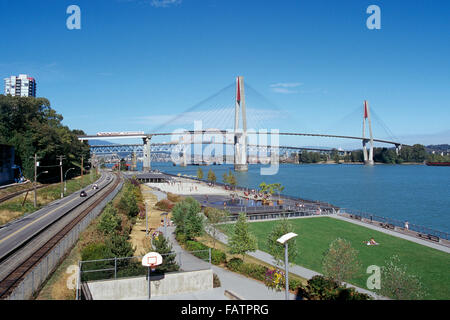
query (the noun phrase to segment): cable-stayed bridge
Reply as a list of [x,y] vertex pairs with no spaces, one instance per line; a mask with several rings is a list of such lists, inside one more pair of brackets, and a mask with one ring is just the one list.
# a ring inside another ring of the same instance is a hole
[[[150,170],[152,162],[162,158],[167,160],[169,156],[174,163],[185,165],[196,161],[225,163],[231,156],[236,171],[248,171],[248,163],[269,162],[278,162],[280,154],[286,155],[304,150],[325,153],[334,152],[333,148],[307,147],[299,147],[279,144],[280,136],[298,137],[303,136],[352,140],[356,140],[362,143],[365,165],[373,165],[373,147],[375,142],[394,146],[397,152],[401,149],[402,143],[398,141],[374,138],[372,132],[371,114],[368,103],[364,100],[363,111],[363,136],[327,134],[299,132],[281,132],[276,129],[248,129],[246,102],[243,77],[237,77],[235,87],[234,110],[227,108],[207,110],[202,113],[195,111],[195,106],[186,112],[194,122],[194,130],[179,130],[171,132],[158,132],[164,125],[148,133],[142,131],[130,132],[105,132],[94,135],[79,136],[79,140],[143,139],[143,144],[117,144],[91,145],[91,153],[95,156],[127,153],[133,156],[134,162],[138,154],[142,155],[144,172]],[[202,118],[195,120],[201,114],[206,116],[206,122],[216,119],[223,122],[215,127],[221,127],[226,126],[226,120],[234,119],[234,129],[202,129]],[[156,143],[151,143],[152,137],[172,137],[171,141]],[[177,123],[183,114],[170,119],[166,124]],[[213,104],[210,98],[202,102],[207,105]],[[257,121],[252,127],[257,127],[260,122]],[[338,150],[342,155],[348,151]],[[366,137],[366,126],[368,126],[368,134]],[[268,128],[263,125],[258,128]]]

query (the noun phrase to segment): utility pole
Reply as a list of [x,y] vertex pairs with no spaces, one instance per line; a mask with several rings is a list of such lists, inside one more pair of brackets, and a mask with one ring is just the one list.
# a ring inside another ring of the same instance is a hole
[[81,179],[83,182],[83,173],[84,169],[83,164],[84,156],[82,156],[81,159]]
[[59,155],[61,156],[57,156],[57,159],[58,157],[60,163],[59,164],[60,168],[61,184],[61,200],[64,196],[64,191],[63,187],[64,183],[63,178],[63,173],[62,160],[65,159],[65,156]]
[[36,209],[37,205],[37,195],[36,191],[37,169],[37,155],[35,152],[34,159],[34,206]]

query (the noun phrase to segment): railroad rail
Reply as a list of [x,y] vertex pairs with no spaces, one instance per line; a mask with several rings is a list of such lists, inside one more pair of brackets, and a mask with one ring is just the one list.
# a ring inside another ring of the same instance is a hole
[[[50,239],[32,253],[26,260],[13,270],[5,277],[0,282],[0,299],[7,299],[9,296],[25,277],[27,273],[40,263],[54,247],[56,247],[61,240],[76,226],[98,205],[112,192],[113,192],[120,182],[120,178],[118,175],[112,185],[107,185],[104,193],[73,219],[60,230]],[[42,234],[47,229],[61,219],[57,219],[50,224],[19,247],[15,249],[15,253],[19,250],[33,239]],[[64,215],[65,216],[83,204],[83,202],[75,207],[68,210]],[[14,253],[10,253],[7,255],[9,256]],[[1,260],[5,260],[3,256]]]
[[[0,203],[6,201],[22,194],[28,192],[33,192],[34,190],[33,186],[32,188],[21,190],[6,195],[2,197],[0,197]],[[37,189],[43,188],[48,186],[50,185],[38,185],[40,186],[36,186],[36,190]]]

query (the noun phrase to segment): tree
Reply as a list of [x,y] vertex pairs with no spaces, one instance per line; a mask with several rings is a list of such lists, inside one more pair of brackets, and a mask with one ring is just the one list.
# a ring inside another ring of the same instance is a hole
[[331,242],[329,248],[324,257],[322,267],[324,275],[340,283],[342,281],[351,279],[358,271],[360,267],[360,263],[357,258],[358,251],[351,247],[351,243],[341,238],[338,238]]
[[201,207],[199,203],[193,197],[189,197],[178,203],[173,207],[172,214],[173,220],[176,225],[176,233],[184,234],[187,240],[194,240],[194,238],[203,234],[204,228],[204,221],[203,216],[200,215]]
[[382,266],[381,271],[381,285],[380,294],[399,300],[404,300],[421,299],[427,295],[419,278],[415,275],[410,273],[407,269],[406,265],[402,265],[398,256],[395,255],[385,262],[385,266]]
[[209,227],[211,237],[212,235],[213,241],[213,247],[215,250],[215,246],[217,238],[219,232],[218,228],[217,228],[219,224],[227,221],[229,216],[227,211],[222,210],[215,208],[208,208],[207,215],[207,224]]
[[250,251],[257,251],[257,244],[255,236],[251,233],[248,227],[248,224],[245,213],[240,213],[237,221],[233,229],[233,231],[228,243],[230,250],[230,254],[237,254],[242,255],[243,261],[246,253]]
[[[284,245],[283,245],[276,241],[283,235],[294,231],[291,223],[286,219],[282,219],[275,224],[270,233],[267,239],[268,253],[272,255],[274,258],[277,266],[284,266],[285,260],[285,252]],[[298,253],[298,249],[296,241],[296,238],[293,238],[288,241],[288,257],[289,261],[294,261]]]
[[[107,238],[105,243],[107,247],[111,252],[114,258],[115,257],[132,257],[135,251],[130,242],[128,241],[127,236],[125,236],[117,234],[112,234],[111,236]],[[126,264],[128,263],[123,263]]]
[[98,230],[102,232],[105,235],[111,234],[120,229],[121,224],[122,220],[121,219],[117,214],[117,210],[110,204],[108,204],[105,208],[100,218],[100,220],[97,226]]
[[32,180],[34,175],[34,164],[33,157],[35,153],[38,155],[39,161],[41,166],[55,166],[46,168],[49,173],[41,177],[54,177],[52,181],[58,181],[60,172],[56,155],[64,155],[63,166],[64,171],[70,167],[81,162],[81,157],[89,159],[89,144],[78,140],[77,135],[82,135],[85,133],[80,130],[71,130],[62,124],[63,117],[50,107],[50,101],[44,98],[24,97],[15,97],[8,95],[0,95],[0,144],[8,144],[14,146],[15,150],[15,164],[21,167],[26,177]]
[[228,174],[226,173],[223,174],[223,182],[230,185],[235,186],[237,185],[237,181],[236,178],[231,171],[230,169],[228,172]]
[[197,173],[197,178],[199,179],[203,179],[203,172],[201,168],[198,168]]
[[211,183],[215,183],[217,179],[215,174],[212,170],[211,167],[208,172],[207,180],[213,182]]
[[166,238],[161,234],[153,238],[152,243],[152,250],[159,253],[163,256],[163,261],[161,265],[157,267],[157,270],[164,273],[169,272],[178,271],[179,267],[175,260],[176,254],[172,250],[172,246]]

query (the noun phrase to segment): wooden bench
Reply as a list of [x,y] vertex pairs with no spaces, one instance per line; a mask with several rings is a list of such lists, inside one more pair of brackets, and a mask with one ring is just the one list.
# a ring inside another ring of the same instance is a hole
[[432,241],[439,242],[440,240],[440,238],[436,236],[428,234],[428,239]]

